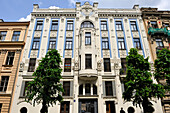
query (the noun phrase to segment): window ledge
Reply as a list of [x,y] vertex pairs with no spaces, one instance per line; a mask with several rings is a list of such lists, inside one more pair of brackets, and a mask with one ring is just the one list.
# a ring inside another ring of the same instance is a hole
[[64,99],[73,99],[73,96],[63,96]]
[[41,30],[34,30],[37,31],[43,31]]
[[78,97],[98,97],[98,95],[78,95]]
[[125,49],[118,49],[121,50],[127,50]]
[[103,31],[109,31],[107,30],[100,30]]
[[65,30],[68,31],[74,31],[72,30]]
[[103,96],[103,98],[107,99],[108,98],[116,98],[116,96]]
[[57,30],[49,30],[52,31],[59,31]]
[[2,92],[1,90],[0,95],[1,96],[11,96],[11,93]]
[[8,67],[12,67],[14,65],[3,65],[1,66]]
[[67,50],[73,50],[71,49],[64,49]]

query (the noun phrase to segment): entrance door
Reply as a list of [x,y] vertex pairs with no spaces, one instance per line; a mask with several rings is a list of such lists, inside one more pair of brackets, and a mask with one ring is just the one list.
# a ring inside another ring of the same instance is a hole
[[98,110],[97,105],[97,99],[79,99],[79,113],[98,113],[97,108]]
[[60,113],[69,113],[69,109],[70,103],[69,101],[65,101],[61,103],[61,106]]
[[106,101],[106,113],[116,113],[115,110],[115,106],[114,101]]

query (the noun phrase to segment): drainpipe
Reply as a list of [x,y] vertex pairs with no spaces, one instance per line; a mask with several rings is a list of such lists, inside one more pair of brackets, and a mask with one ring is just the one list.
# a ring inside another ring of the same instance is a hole
[[[14,90],[15,83],[16,79],[19,66],[21,55],[23,48],[22,46],[22,49],[21,49],[19,57],[16,71],[13,85],[12,92],[12,96],[11,96],[8,110],[8,113],[10,113],[11,108],[12,106],[11,107],[12,98]],[[23,42],[25,39],[26,32],[27,28],[27,25],[25,31],[24,35],[24,39]],[[18,74],[19,74],[19,73],[18,72]]]

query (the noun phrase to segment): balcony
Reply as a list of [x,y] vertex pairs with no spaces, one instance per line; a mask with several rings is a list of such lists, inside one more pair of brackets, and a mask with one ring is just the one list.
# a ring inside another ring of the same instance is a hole
[[170,30],[167,30],[167,28],[156,28],[150,27],[148,30],[148,34],[152,36],[157,36],[158,35],[165,36],[169,38],[170,38]]

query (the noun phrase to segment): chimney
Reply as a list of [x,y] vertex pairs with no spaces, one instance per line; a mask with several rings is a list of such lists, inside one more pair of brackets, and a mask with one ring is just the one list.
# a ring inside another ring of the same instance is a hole
[[39,5],[37,4],[33,4],[33,11],[36,11],[39,7]]
[[134,4],[133,9],[139,10],[139,5],[135,5]]
[[0,19],[0,22],[4,22],[4,20],[2,19]]

